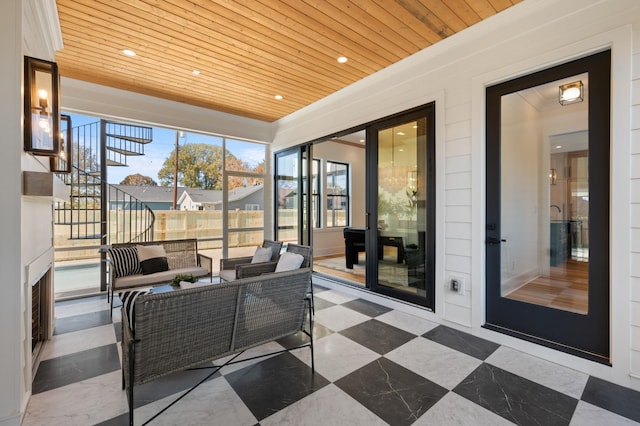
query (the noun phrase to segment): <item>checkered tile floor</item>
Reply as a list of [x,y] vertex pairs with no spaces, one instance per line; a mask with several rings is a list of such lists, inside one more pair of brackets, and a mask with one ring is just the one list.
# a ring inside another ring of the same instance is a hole
[[[309,348],[226,367],[150,423],[156,425],[402,425],[640,425],[640,393],[598,379],[384,306],[333,290],[315,287],[315,375],[311,374]],[[128,421],[126,396],[121,389],[120,354],[120,320],[116,311],[112,323],[105,298],[88,298],[56,303],[56,336],[45,346],[23,425],[125,425]],[[208,374],[208,370],[192,370],[173,375],[136,388],[136,423],[141,424],[183,392]],[[302,337],[297,335],[253,349],[246,357],[269,352],[300,343]]]

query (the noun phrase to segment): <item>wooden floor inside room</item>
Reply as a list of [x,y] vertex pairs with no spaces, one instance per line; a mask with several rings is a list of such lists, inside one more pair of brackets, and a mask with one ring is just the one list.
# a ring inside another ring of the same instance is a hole
[[[319,256],[314,258],[314,263],[313,268],[314,272],[320,273],[341,279],[357,283],[363,285],[365,284],[365,274],[356,274],[354,270],[348,270],[346,267],[346,261],[344,256]],[[345,267],[339,269],[326,266],[329,263],[334,263],[343,265]],[[354,268],[360,266],[362,269],[364,265],[354,265]]]
[[569,260],[565,263],[556,267],[551,267],[549,276],[539,276],[506,295],[507,298],[582,314],[588,314],[588,262]]

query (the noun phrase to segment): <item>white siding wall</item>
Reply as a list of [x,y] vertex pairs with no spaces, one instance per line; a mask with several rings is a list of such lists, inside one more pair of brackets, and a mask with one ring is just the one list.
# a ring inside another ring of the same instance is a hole
[[[640,381],[631,377],[640,372],[640,234],[640,121],[639,88],[640,2],[633,0],[542,0],[522,2],[510,9],[358,82],[277,122],[272,150],[276,150],[317,138],[436,100],[437,178],[437,258],[436,314],[423,314],[429,318],[460,327],[475,334],[622,384],[640,389]],[[607,367],[482,329],[485,315],[484,300],[484,214],[485,86],[500,82],[598,51],[611,46],[613,54],[612,141],[612,263],[611,286],[612,367]],[[463,296],[444,291],[447,278],[453,275],[464,278],[468,291]],[[629,158],[631,127],[630,121],[632,44],[634,48],[633,158]]]
[[632,128],[631,147],[630,224],[631,246],[631,275],[630,284],[631,306],[631,372],[635,377],[640,378],[640,26],[634,26],[633,37],[632,76],[632,117],[631,122]]

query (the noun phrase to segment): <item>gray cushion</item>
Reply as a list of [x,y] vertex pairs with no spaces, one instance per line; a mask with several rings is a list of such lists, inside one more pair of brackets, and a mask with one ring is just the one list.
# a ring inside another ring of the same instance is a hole
[[236,279],[236,273],[235,269],[231,270],[222,270],[219,272],[219,276],[222,280],[227,281],[232,281]]
[[195,277],[201,277],[208,276],[209,274],[208,270],[204,268],[195,266],[195,267],[175,269],[146,275],[140,274],[121,277],[114,279],[113,284],[114,289],[120,289],[136,287],[149,286],[159,284],[169,284],[177,274],[191,274]]
[[262,263],[270,261],[272,256],[272,252],[271,248],[265,247],[266,248],[261,247],[257,247],[257,248],[252,258],[251,263]]

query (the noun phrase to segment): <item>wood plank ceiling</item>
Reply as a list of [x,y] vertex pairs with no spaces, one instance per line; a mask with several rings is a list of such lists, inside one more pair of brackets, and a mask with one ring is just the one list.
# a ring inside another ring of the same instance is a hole
[[[56,0],[64,43],[56,58],[62,76],[271,122],[289,114],[517,3],[522,0]],[[123,49],[134,50],[136,57],[124,56]],[[345,64],[336,61],[341,55],[349,58]]]

